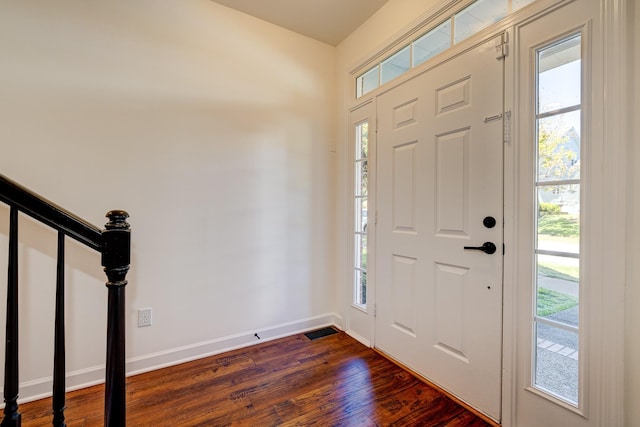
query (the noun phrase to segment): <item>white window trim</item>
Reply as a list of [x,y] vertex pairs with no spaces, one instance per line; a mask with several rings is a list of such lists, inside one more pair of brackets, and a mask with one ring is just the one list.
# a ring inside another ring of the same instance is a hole
[[[591,156],[602,159],[600,176],[591,176],[584,184],[597,198],[586,201],[584,208],[599,206],[599,212],[590,212],[590,227],[599,233],[591,238],[602,243],[584,252],[585,258],[597,264],[589,267],[589,280],[604,283],[599,294],[590,296],[591,304],[597,304],[597,317],[588,327],[592,329],[592,339],[598,350],[593,354],[580,357],[592,357],[589,362],[594,368],[590,384],[591,398],[587,413],[593,425],[624,426],[624,313],[627,195],[625,191],[603,191],[607,188],[625,189],[627,137],[630,133],[629,100],[626,92],[628,35],[627,24],[628,5],[626,0],[599,0],[600,20],[602,26],[600,39],[593,39],[594,45],[602,51],[601,61],[594,61],[595,72],[600,73],[602,84],[593,95],[604,100],[604,105],[591,105],[592,120],[603,124],[594,128]],[[518,283],[520,266],[517,256],[520,229],[517,220],[519,213],[517,199],[519,177],[517,156],[518,146],[505,144],[505,218],[515,218],[505,222],[504,324],[503,357],[503,427],[515,426],[516,414],[516,389],[517,355],[524,350],[517,347],[517,296],[514,285]],[[507,72],[505,110],[513,111],[512,134],[518,135],[518,112],[515,104],[515,75]],[[541,11],[557,7],[570,1],[539,0],[534,6]],[[507,59],[507,68],[514,69],[514,57],[510,55]],[[615,207],[604,212],[604,207]]]
[[[345,172],[343,176],[345,184],[341,198],[345,214],[343,224],[345,242],[341,249],[342,253],[349,254],[340,258],[343,262],[339,271],[344,272],[341,280],[340,295],[344,297],[342,306],[344,319],[344,329],[346,333],[367,346],[373,346],[374,332],[374,323],[373,314],[375,307],[375,279],[371,273],[375,268],[375,228],[373,223],[375,219],[371,206],[375,206],[375,177],[371,172],[376,159],[375,107],[375,99],[361,100],[361,102],[348,111],[346,120],[347,126],[343,148],[343,160],[342,167]],[[369,165],[368,188],[368,198],[367,257],[367,308],[354,304],[354,274],[355,258],[354,241],[355,219],[354,211],[355,159],[355,150],[353,150],[354,127],[365,120],[369,122],[369,151],[367,160]]]

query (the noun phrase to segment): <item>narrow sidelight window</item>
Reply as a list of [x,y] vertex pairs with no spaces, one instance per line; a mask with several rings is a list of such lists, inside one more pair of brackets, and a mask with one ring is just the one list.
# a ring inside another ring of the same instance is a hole
[[354,160],[354,176],[355,228],[354,234],[355,250],[354,283],[353,302],[357,307],[366,308],[367,284],[367,229],[368,211],[367,207],[368,197],[368,143],[369,131],[368,120],[355,125],[354,139],[354,145],[355,151]]
[[579,345],[583,331],[579,319],[580,299],[579,295],[580,273],[581,140],[582,82],[581,34],[576,34],[536,50],[536,115],[535,204],[535,236],[534,243],[535,289],[532,321],[534,344],[532,374],[533,386],[544,393],[577,407],[579,403],[580,368]]

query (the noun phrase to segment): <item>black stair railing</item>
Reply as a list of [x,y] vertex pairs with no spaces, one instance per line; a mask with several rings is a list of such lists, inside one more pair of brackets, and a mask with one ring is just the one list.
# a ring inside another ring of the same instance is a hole
[[64,413],[65,407],[65,353],[64,297],[65,236],[70,237],[101,253],[103,266],[107,277],[108,301],[106,372],[105,377],[105,406],[104,425],[110,427],[126,427],[125,370],[125,295],[126,277],[130,262],[130,227],[126,220],[129,215],[124,211],[118,210],[110,211],[106,215],[109,220],[102,230],[0,174],[0,201],[9,206],[10,210],[5,355],[4,386],[4,415],[0,427],[21,427],[21,415],[18,410],[19,381],[18,370],[18,221],[20,211],[58,231],[56,290],[54,332],[53,409],[53,426],[66,426]]

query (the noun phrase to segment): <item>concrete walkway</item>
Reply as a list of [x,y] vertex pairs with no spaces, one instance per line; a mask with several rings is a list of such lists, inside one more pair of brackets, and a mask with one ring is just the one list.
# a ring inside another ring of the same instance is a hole
[[[541,324],[537,325],[537,347],[536,384],[571,401],[577,402],[578,396],[578,335],[570,331]],[[544,277],[540,276],[538,280],[539,286],[578,298],[578,283],[566,280]],[[579,325],[579,310],[577,306],[552,314],[546,318],[575,326]]]
[[578,283],[576,282],[548,277],[542,276],[538,276],[538,282],[539,286],[545,288],[576,297],[578,297]]

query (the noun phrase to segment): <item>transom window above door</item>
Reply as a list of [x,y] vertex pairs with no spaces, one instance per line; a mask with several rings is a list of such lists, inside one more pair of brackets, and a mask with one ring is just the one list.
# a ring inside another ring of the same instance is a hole
[[396,50],[356,77],[356,98],[359,98],[386,83],[393,80],[417,66],[484,29],[535,0],[475,0],[463,9],[451,14],[444,20]]

